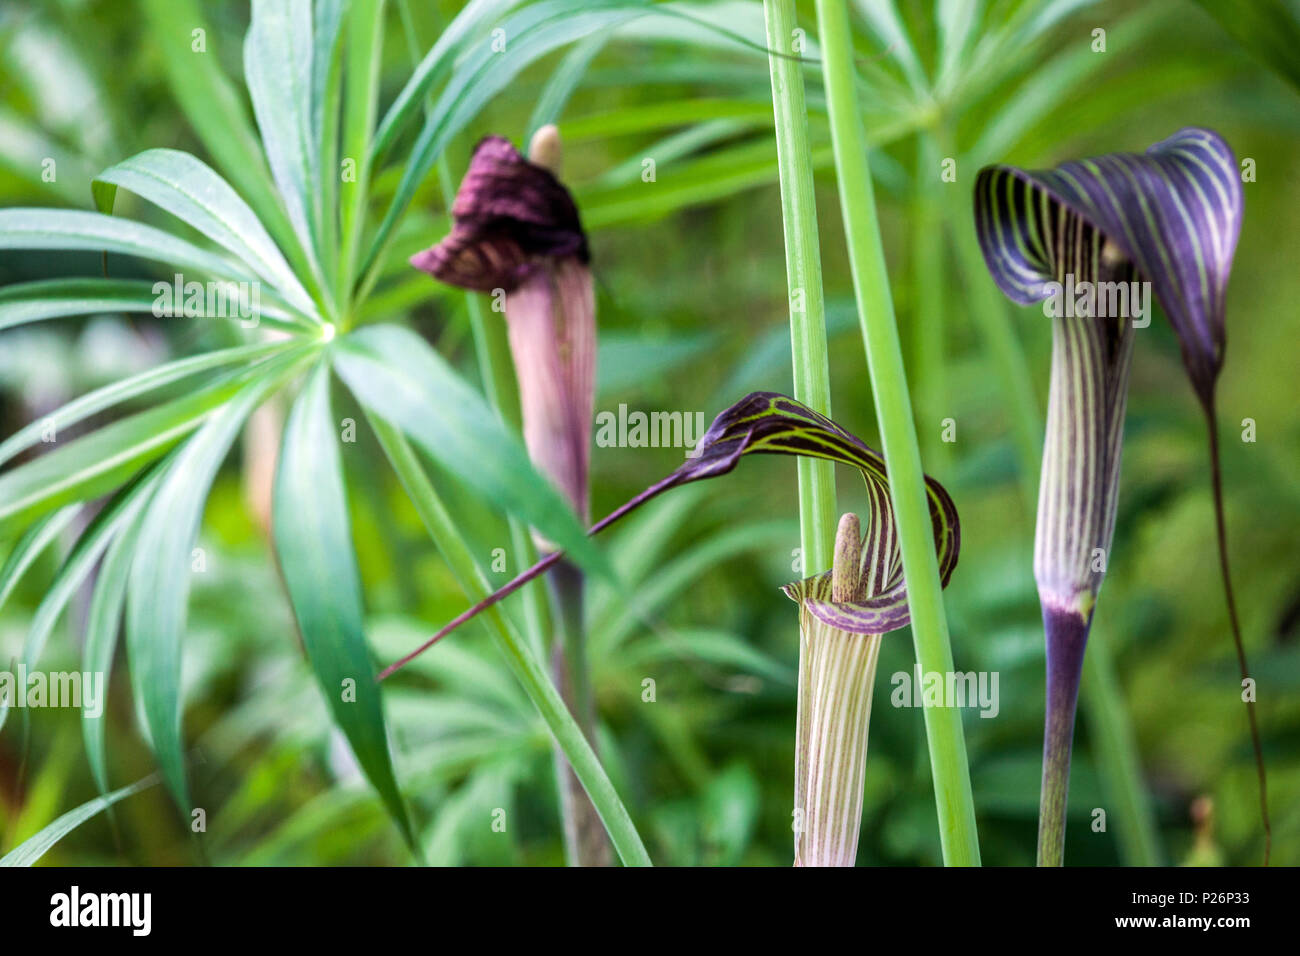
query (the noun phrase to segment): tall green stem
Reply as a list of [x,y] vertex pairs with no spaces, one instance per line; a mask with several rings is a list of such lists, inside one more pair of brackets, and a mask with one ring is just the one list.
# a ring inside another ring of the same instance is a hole
[[[802,66],[793,50],[795,19],[794,0],[764,0],[771,77],[786,256],[795,398],[820,413],[830,417],[829,365],[812,162],[808,132]],[[832,462],[802,457],[798,458],[798,489],[803,574],[819,573],[831,567],[836,516],[834,470]]]
[[913,286],[913,313],[911,351],[915,364],[915,393],[920,414],[922,449],[932,466],[946,474],[951,458],[948,443],[942,440],[942,421],[946,413],[944,303],[944,283],[936,280],[944,273],[944,235],[941,223],[938,192],[940,152],[934,136],[928,131],[922,131],[917,138],[910,228],[911,236],[911,275]]
[[[549,728],[597,810],[615,848],[625,865],[652,865],[649,857],[628,813],[588,741],[547,674],[545,668],[497,607],[493,606],[484,613],[484,620],[494,641]],[[492,590],[441,499],[429,481],[412,448],[400,431],[376,416],[368,418],[384,450],[432,538],[467,596],[474,600],[488,595]]]
[[[890,471],[890,482],[911,612],[912,631],[918,663],[924,672],[952,673],[953,663],[919,451],[867,161],[868,146],[860,118],[846,4],[841,0],[816,0],[824,79],[842,213],[856,297],[883,446]],[[961,717],[957,708],[926,707],[924,711],[943,856],[948,865],[978,865],[980,860],[973,803]]]

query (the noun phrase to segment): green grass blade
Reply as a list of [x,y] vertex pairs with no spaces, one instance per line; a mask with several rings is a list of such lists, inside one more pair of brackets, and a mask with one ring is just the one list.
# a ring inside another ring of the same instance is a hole
[[61,816],[0,859],[0,867],[30,867],[49,851],[58,841],[82,824],[121,800],[156,785],[159,781],[158,775],[154,774],[135,783],[108,794],[93,799]]
[[[868,149],[860,117],[847,12],[839,0],[817,0],[819,34],[823,47],[823,72],[830,117],[840,199],[855,290],[882,440],[890,471],[890,485],[907,586],[916,659],[923,672],[951,673],[953,662],[914,422],[898,336],[867,158]],[[949,865],[976,865],[980,860],[968,766],[959,710],[926,706],[924,710],[943,856]]]
[[[802,67],[791,48],[796,26],[794,0],[764,0],[768,44],[776,53],[769,56],[786,252],[787,284],[793,365],[794,397],[822,415],[831,416],[828,347],[811,152],[806,111]],[[836,511],[834,465],[831,461],[801,457],[798,461],[798,495],[801,533],[802,575],[812,575],[831,568]]]
[[335,721],[349,740],[356,758],[408,842],[414,843],[414,834],[394,775],[379,687],[365,639],[359,572],[349,524],[349,512],[336,430],[329,399],[329,367],[322,362],[312,374],[291,411],[284,433],[274,492],[274,536],[280,564],[309,661]]

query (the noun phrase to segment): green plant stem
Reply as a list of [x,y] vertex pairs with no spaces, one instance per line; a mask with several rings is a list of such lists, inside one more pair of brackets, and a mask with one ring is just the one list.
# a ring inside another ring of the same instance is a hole
[[[924,672],[952,673],[953,663],[919,451],[877,219],[868,160],[868,148],[860,117],[846,4],[840,0],[816,0],[823,71],[841,206],[855,291],[882,441],[891,476],[890,484],[909,599],[912,631],[918,663]],[[943,857],[948,865],[979,865],[980,859],[974,810],[961,717],[957,708],[926,707],[924,711]]]
[[[549,728],[597,810],[615,848],[625,865],[652,865],[649,856],[628,813],[588,741],[541,664],[500,611],[495,605],[482,615],[494,641]],[[441,499],[427,477],[409,443],[399,430],[376,416],[366,416],[434,542],[469,599],[478,600],[493,591]]]
[[917,136],[911,223],[911,275],[913,286],[913,313],[911,353],[914,357],[916,399],[920,415],[923,450],[938,472],[947,473],[951,463],[950,444],[943,440],[943,419],[947,411],[945,362],[944,285],[936,277],[944,275],[944,239],[938,197],[940,152],[934,136],[927,130]]
[[[824,415],[831,416],[828,353],[811,150],[809,143],[802,64],[793,57],[792,42],[796,25],[794,0],[764,0],[768,48],[787,55],[769,54],[786,256],[795,398]],[[798,493],[804,575],[811,575],[829,569],[832,560],[836,507],[834,466],[831,462],[802,457],[798,459]]]

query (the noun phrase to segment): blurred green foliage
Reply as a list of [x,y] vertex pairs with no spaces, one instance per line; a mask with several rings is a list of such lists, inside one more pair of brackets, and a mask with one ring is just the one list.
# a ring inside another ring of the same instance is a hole
[[[1041,167],[1072,156],[1142,148],[1187,124],[1213,126],[1255,167],[1228,303],[1228,355],[1219,390],[1230,543],[1269,768],[1276,862],[1300,862],[1300,493],[1294,344],[1300,339],[1300,216],[1300,95],[1188,0],[1080,3],[983,3],[962,62],[944,72],[931,2],[900,3],[924,73],[945,79],[913,90],[896,51],[856,21],[882,220],[927,467],[951,491],[963,518],[962,558],[947,594],[957,669],[1000,672],[999,716],[964,715],[984,862],[1032,863],[1040,765],[1044,651],[1031,570],[1036,467],[1015,424],[1043,418],[1050,337],[1040,314],[1005,305],[971,264],[970,191],[978,167],[994,160]],[[497,98],[472,129],[520,139],[558,105],[569,180],[591,229],[602,335],[598,407],[716,412],[751,388],[791,389],[783,250],[765,54],[684,19],[641,20],[542,60]],[[796,610],[782,594],[798,539],[792,462],[750,461],[730,480],[663,498],[608,535],[605,544],[635,601],[594,586],[588,613],[603,757],[657,863],[789,864],[797,638]],[[1095,626],[1114,656],[1116,690],[1130,716],[1164,859],[1257,863],[1261,846],[1253,764],[1217,572],[1204,431],[1170,331],[1158,319],[1143,335],[1132,372],[1118,529]],[[193,790],[207,817],[206,853],[215,863],[406,864],[412,860],[331,722],[312,680],[246,479],[267,449],[248,439],[218,477],[201,534],[208,572],[196,576],[183,666]],[[170,95],[163,62],[136,4],[93,0],[12,0],[0,13],[0,204],[90,207],[93,172],[151,146],[201,150]],[[432,864],[554,864],[563,860],[547,731],[476,625],[428,652],[387,690],[399,777]],[[343,448],[373,651],[384,664],[412,647],[466,604],[367,431]],[[87,389],[171,357],[234,341],[234,331],[169,319],[94,317],[7,331],[0,340],[0,421],[5,436]],[[937,864],[939,852],[920,711],[889,706],[890,676],[913,666],[908,634],[887,637],[877,679],[859,864]],[[73,711],[43,710],[9,722],[0,738],[0,852],[95,793]],[[834,417],[874,443],[872,399],[852,309],[817,70],[807,72],[830,324]],[[188,864],[200,858],[165,790],[155,787],[82,826],[45,858],[61,864]],[[407,322],[474,378],[464,298],[398,269],[375,291],[368,317]],[[1094,833],[1091,809],[1114,805],[1085,714],[1077,730],[1067,861],[1110,865],[1124,860],[1119,820]],[[676,465],[673,449],[595,448],[593,513],[601,515]],[[108,703],[109,778],[119,787],[153,771],[120,659]],[[57,559],[47,553],[0,614],[0,663],[15,656]],[[484,562],[510,540],[504,522],[442,475],[449,500]],[[239,78],[246,3],[208,2],[210,56]],[[430,176],[399,233],[399,254],[431,243],[447,225],[438,181]],[[2,253],[0,283],[95,270],[69,253]],[[388,17],[381,76],[385,104],[411,74],[408,33],[395,6]],[[726,0],[687,9],[761,44],[762,5]],[[46,667],[76,668],[87,603],[83,594],[54,633]],[[1036,407],[1009,407],[1006,357],[988,330],[1011,329]],[[1001,59],[978,59],[978,43],[1002,24],[1026,23],[1059,13]],[[421,51],[429,47],[458,4],[414,3],[407,26]],[[957,162],[954,184],[921,163],[918,134]],[[854,482],[841,481],[840,509],[863,508]],[[147,219],[159,213],[123,195],[119,212]],[[474,140],[462,136],[449,157],[455,175]],[[1255,421],[1257,442],[1236,441],[1245,418]],[[939,441],[943,418],[956,419],[956,442]],[[655,182],[642,181],[643,158],[656,159]],[[1107,52],[1092,52],[1097,28],[1107,30]],[[45,157],[58,163],[54,182],[41,179]],[[376,184],[391,196],[399,166]]]

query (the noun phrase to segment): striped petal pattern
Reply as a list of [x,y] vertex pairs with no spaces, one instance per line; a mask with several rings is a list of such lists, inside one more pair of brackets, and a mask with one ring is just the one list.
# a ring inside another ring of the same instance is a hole
[[[869,515],[861,556],[862,581],[861,600],[838,602],[832,599],[831,571],[785,586],[785,592],[817,619],[839,630],[860,634],[881,634],[905,626],[910,619],[901,559],[884,458],[847,430],[792,398],[773,392],[754,392],[719,415],[701,440],[699,454],[650,491],[656,494],[668,487],[730,472],[745,454],[780,454],[822,458],[857,467],[868,491]],[[946,586],[956,565],[960,544],[960,530],[956,508],[943,486],[927,476],[926,487],[942,584]]]
[[[867,598],[862,603],[829,600],[830,584],[817,577],[789,586],[785,592],[798,601],[805,591],[813,598],[805,605],[813,614],[849,624],[841,629],[864,634],[880,634],[908,623],[907,599],[884,458],[847,430],[792,398],[776,392],[753,392],[718,415],[685,463],[595,524],[589,533],[596,534],[655,497],[677,486],[730,473],[746,454],[774,454],[822,458],[857,467],[865,480],[871,505],[861,561]],[[956,507],[944,488],[927,476],[927,492],[941,579],[946,586],[956,565],[960,546],[960,529]],[[447,634],[553,567],[564,553],[556,550],[450,622],[421,646],[380,674],[382,680]]]
[[1048,171],[1027,171],[1004,165],[982,169],[976,184],[976,214],[979,239],[993,277],[1005,294],[1024,305],[1043,300],[1043,276],[1053,277],[1052,263],[1060,253],[1042,241],[1061,234],[1058,221],[1069,211],[1106,236],[1151,284],[1179,339],[1185,366],[1201,404],[1211,407],[1214,383],[1223,363],[1225,340],[1224,315],[1225,291],[1241,227],[1244,200],[1234,153],[1217,132],[1188,126],[1140,154],[1122,153],[1068,162]]
[[[978,238],[993,279],[1009,298],[1024,305],[1062,296],[1059,309],[1044,310],[1054,316],[1052,373],[1036,533],[1034,566],[1047,638],[1047,700],[1038,859],[1041,866],[1062,863],[1072,733],[1084,650],[1113,535],[1127,385],[1133,345],[1133,296],[1140,293],[1136,279],[1148,283],[1178,336],[1183,361],[1209,427],[1221,569],[1243,678],[1247,672],[1228,569],[1214,409],[1214,386],[1224,361],[1226,288],[1241,227],[1243,200],[1234,153],[1216,132],[1189,126],[1140,154],[1122,153],[1064,163],[1052,170],[1030,172],[1007,166],[986,167],[976,179],[975,207]],[[1267,853],[1268,825],[1262,759],[1252,705],[1250,716],[1260,780]],[[1103,283],[1116,292],[1128,284],[1128,296],[1109,295],[1109,308],[1097,308]],[[1088,293],[1074,309],[1070,291],[1084,284]]]

